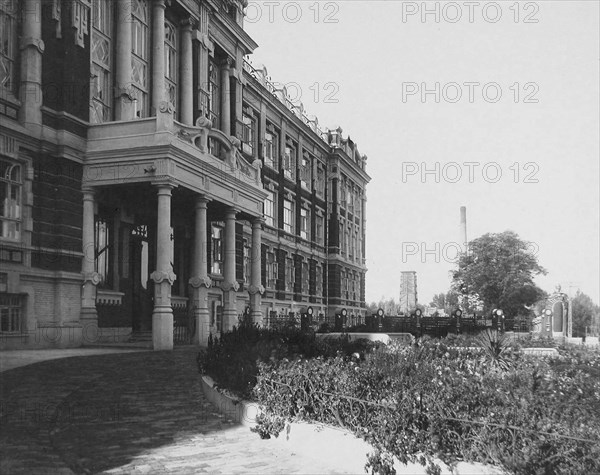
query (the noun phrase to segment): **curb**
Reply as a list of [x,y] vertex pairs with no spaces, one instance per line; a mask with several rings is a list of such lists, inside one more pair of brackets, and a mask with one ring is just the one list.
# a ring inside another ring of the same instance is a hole
[[256,418],[260,411],[258,404],[253,402],[240,399],[222,392],[217,388],[213,379],[206,375],[201,375],[202,388],[205,396],[218,410],[221,413],[234,421],[243,425],[249,428],[253,427],[256,423]]

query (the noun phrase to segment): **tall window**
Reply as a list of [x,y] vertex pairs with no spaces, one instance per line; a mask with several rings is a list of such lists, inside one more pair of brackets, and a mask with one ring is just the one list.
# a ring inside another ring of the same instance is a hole
[[304,239],[309,239],[309,213],[307,209],[301,208],[300,211],[300,237]]
[[308,154],[304,154],[301,162],[300,175],[300,180],[301,184],[304,188],[309,189],[311,185],[312,174],[311,172],[312,162]]
[[263,212],[266,224],[270,226],[275,226],[276,207],[275,204],[275,196],[273,192],[267,191],[267,197],[265,198]]
[[291,258],[286,258],[285,266],[286,280],[286,291],[293,292],[294,288],[295,280],[295,271],[294,260]]
[[255,141],[256,121],[253,115],[248,114],[244,113],[242,116],[241,130],[238,134],[238,137],[242,143],[242,152],[250,156],[254,156],[254,152],[255,148],[254,143]]
[[309,266],[307,262],[302,263],[302,294],[308,295],[309,293]]
[[317,244],[322,245],[324,244],[324,220],[323,216],[321,216],[317,215],[315,221],[316,240]]
[[148,75],[149,67],[149,21],[148,0],[132,0],[132,85],[133,89],[132,93],[135,97],[135,117],[140,118],[147,117],[149,113],[149,103],[148,99],[149,91],[149,79]]
[[278,273],[278,264],[275,258],[275,254],[272,252],[267,252],[267,265],[266,269],[267,275],[267,287],[272,289],[276,289],[276,284]]
[[4,160],[0,160],[0,196],[1,204],[0,211],[1,233],[0,237],[6,239],[18,241],[21,237],[22,203],[21,205],[22,183],[22,171],[20,165]]
[[208,106],[209,110],[207,115],[210,120],[213,121],[213,127],[217,128],[220,125],[218,124],[220,103],[220,70],[218,65],[213,58],[210,58],[209,63],[208,101]]
[[95,237],[94,241],[95,249],[95,270],[101,277],[102,286],[110,287],[111,274],[110,273],[110,241],[111,235],[108,223],[105,219],[96,217],[95,226]]
[[[17,14],[19,11],[18,4],[18,0],[2,0],[0,3],[0,90],[4,92],[10,92],[14,94],[16,89],[16,70],[17,48]],[[0,97],[6,95],[0,93]]]
[[274,252],[269,251],[266,255],[266,279],[267,287],[273,289],[276,287],[276,283],[278,274],[278,265],[275,256]]
[[347,197],[346,192],[347,194],[346,180],[344,177],[340,182],[340,205],[344,208],[346,208],[346,203]]
[[92,7],[92,28],[91,43],[92,77],[91,100],[90,123],[101,123],[111,120],[112,98],[113,100],[112,87],[112,13],[113,2],[109,0],[93,0]]
[[212,260],[211,270],[213,274],[222,275],[223,269],[224,258],[223,247],[223,228],[219,226],[214,226],[214,224],[211,228],[211,242]]
[[323,165],[319,164],[317,166],[317,173],[315,186],[317,194],[321,196],[323,196],[325,192],[325,170]]
[[284,171],[284,176],[294,181],[296,177],[296,149],[291,144],[285,147],[283,167]]
[[177,73],[178,69],[177,58],[177,31],[175,25],[169,21],[165,20],[164,26],[165,34],[164,58],[165,76],[165,96],[175,107],[177,117],[178,106],[177,97]]
[[287,233],[294,234],[294,207],[292,202],[288,200],[284,200],[283,203],[283,227],[284,231],[289,232]]
[[316,282],[315,281],[316,287],[316,296],[322,296],[323,292],[323,269],[321,265],[317,265],[316,268],[315,278]]
[[278,165],[279,143],[279,136],[269,124],[266,128],[270,129],[265,135],[264,148],[263,152],[264,158],[264,164],[276,170]]

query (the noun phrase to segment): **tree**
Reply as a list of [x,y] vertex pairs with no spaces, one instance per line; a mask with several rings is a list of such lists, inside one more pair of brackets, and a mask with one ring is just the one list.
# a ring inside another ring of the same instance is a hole
[[586,335],[586,328],[588,329],[587,334],[597,333],[598,329],[597,327],[600,314],[600,307],[594,303],[590,297],[578,290],[571,302],[572,306],[572,314],[573,322],[572,324],[573,336],[582,336]]
[[439,309],[443,309],[448,316],[459,306],[459,295],[453,291],[449,291],[446,293],[435,294],[432,299],[430,305],[435,307]]
[[546,270],[538,263],[537,257],[533,251],[534,247],[531,243],[521,240],[516,233],[509,231],[496,234],[488,233],[470,242],[467,252],[460,256],[457,270],[452,273],[452,285],[460,294],[468,296],[470,300],[482,300],[485,313],[495,308],[501,308],[507,316],[530,315],[528,307],[545,296],[545,292],[534,284],[533,277],[540,274],[546,274]]

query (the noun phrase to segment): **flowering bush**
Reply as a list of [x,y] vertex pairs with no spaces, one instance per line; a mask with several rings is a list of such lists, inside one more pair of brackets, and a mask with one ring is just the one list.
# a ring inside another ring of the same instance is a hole
[[392,463],[394,456],[404,463],[417,461],[425,465],[430,473],[439,473],[436,458],[452,466],[460,460],[490,463],[517,474],[592,473],[600,470],[600,379],[591,374],[598,369],[599,358],[565,348],[558,358],[548,359],[525,355],[517,348],[495,344],[493,353],[475,348],[450,346],[444,341],[424,339],[409,347],[392,344],[367,355],[364,361],[345,358],[281,361],[261,365],[254,396],[265,409],[272,426],[282,428],[285,421],[306,420],[343,426],[365,439],[375,448],[365,466],[373,473],[394,473]]

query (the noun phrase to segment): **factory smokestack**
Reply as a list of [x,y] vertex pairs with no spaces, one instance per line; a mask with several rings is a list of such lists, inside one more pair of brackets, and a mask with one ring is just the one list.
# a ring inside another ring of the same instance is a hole
[[459,244],[464,247],[462,247],[463,252],[467,252],[467,237],[466,214],[466,206],[461,206],[460,209],[460,240]]

